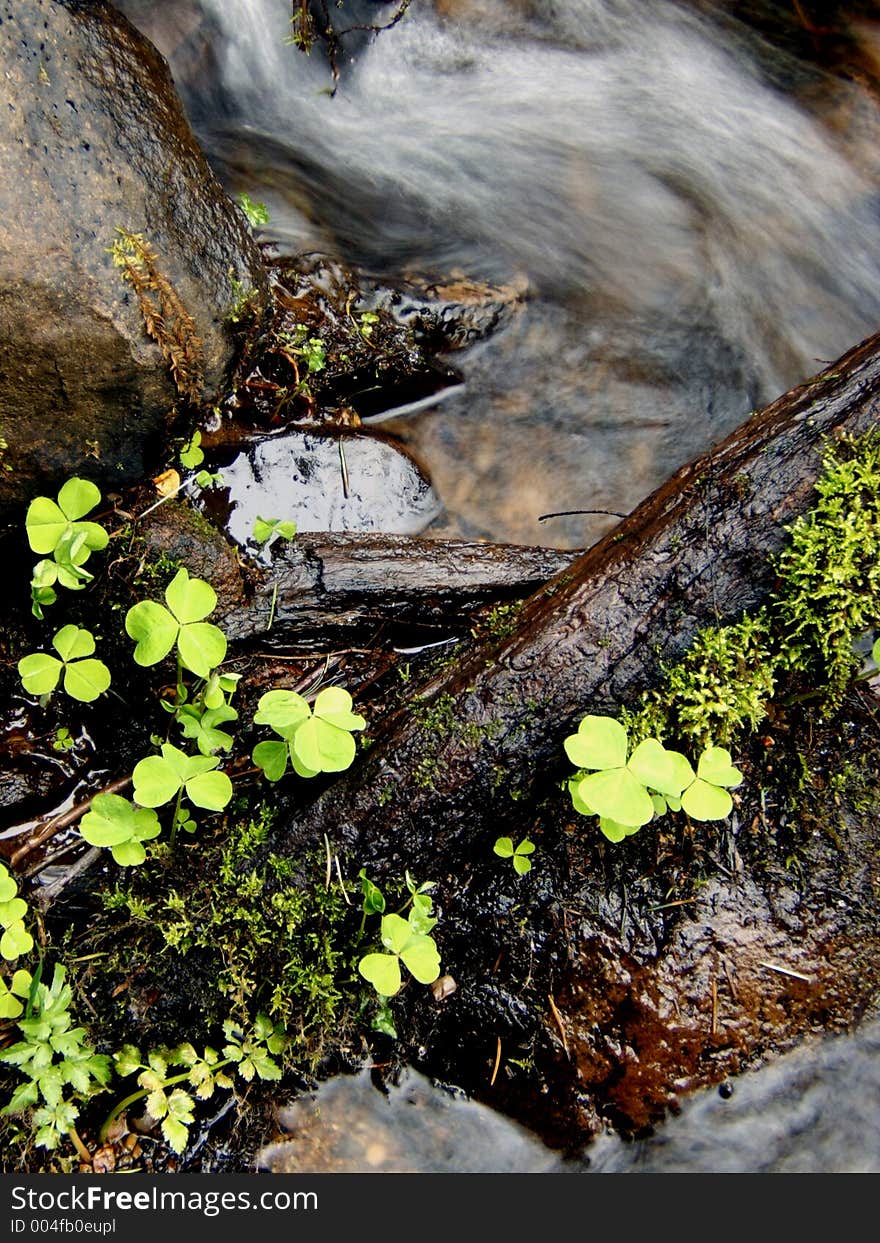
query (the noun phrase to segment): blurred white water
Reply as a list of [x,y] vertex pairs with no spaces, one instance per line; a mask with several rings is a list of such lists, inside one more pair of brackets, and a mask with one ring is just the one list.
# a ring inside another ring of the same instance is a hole
[[[880,228],[874,103],[858,88],[783,58],[768,71],[766,50],[744,27],[737,37],[675,3],[625,0],[418,1],[395,29],[351,45],[336,86],[318,49],[305,56],[287,43],[290,13],[288,0],[119,0],[167,55],[200,138],[227,185],[267,201],[273,215],[268,235],[287,249],[327,247],[391,280],[408,269],[503,282],[524,275],[531,295],[515,323],[464,361],[467,386],[444,405],[390,425],[426,462],[447,512],[430,531],[569,546],[591,542],[613,520],[576,517],[538,522],[546,511],[582,508],[628,511],[678,466],[730,431],[748,412],[808,376],[880,326]],[[361,17],[386,17],[395,7],[358,0]]]

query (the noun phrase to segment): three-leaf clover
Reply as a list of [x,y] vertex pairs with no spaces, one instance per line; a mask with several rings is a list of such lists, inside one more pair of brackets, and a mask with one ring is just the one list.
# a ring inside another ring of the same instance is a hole
[[398,992],[402,982],[400,968],[401,961],[418,981],[429,985],[439,976],[440,958],[433,938],[423,933],[415,931],[409,921],[396,914],[389,914],[382,917],[380,936],[387,953],[371,953],[364,956],[358,964],[359,973],[383,996],[392,996]]
[[348,691],[338,687],[328,687],[319,692],[312,707],[300,694],[286,690],[269,691],[261,697],[253,722],[271,726],[283,741],[263,741],[254,748],[253,759],[269,781],[278,781],[286,770],[288,756],[297,775],[310,778],[321,772],[338,772],[347,769],[355,759],[356,745],[351,732],[364,729],[366,724],[363,717],[352,712],[352,700]]
[[732,811],[733,802],[728,790],[739,786],[744,778],[741,771],[732,765],[730,752],[720,747],[708,747],[702,754],[698,762],[696,777],[681,796],[681,807],[692,819],[702,821],[725,819]]
[[497,839],[493,848],[495,854],[503,858],[510,858],[517,873],[524,876],[532,867],[531,861],[527,856],[535,852],[535,844],[527,838],[523,839],[515,848],[511,838],[503,836]]
[[231,748],[233,741],[232,736],[219,728],[221,724],[237,720],[238,716],[237,710],[223,702],[219,707],[202,710],[197,703],[182,708],[179,713],[179,721],[185,737],[194,741],[202,755],[208,756],[219,750],[226,751]]
[[648,790],[652,789],[663,795],[677,799],[694,775],[685,757],[667,750],[655,739],[649,738],[640,743],[627,759],[628,743],[626,729],[613,718],[588,715],[581,722],[577,733],[566,738],[564,744],[568,757],[579,769],[594,770],[577,780],[575,791],[580,802],[594,814],[623,826],[637,828],[649,822],[655,814],[655,807]]
[[144,758],[134,767],[133,778],[135,800],[141,807],[154,808],[166,804],[182,790],[194,805],[212,811],[222,810],[228,803],[232,795],[232,783],[223,771],[216,771],[219,759],[203,756],[188,756],[170,743],[163,743],[160,755]]
[[95,648],[95,641],[90,631],[69,623],[58,631],[53,640],[53,645],[61,660],[47,653],[33,653],[22,658],[18,663],[18,671],[24,688],[28,693],[40,696],[48,696],[55,690],[63,673],[64,692],[81,702],[92,702],[110,686],[111,676],[109,669],[102,661],[91,658]]
[[101,494],[98,488],[89,481],[74,477],[66,481],[58,493],[57,502],[43,496],[36,497],[28,507],[25,524],[31,550],[42,556],[56,554],[56,561],[81,565],[91,552],[105,548],[109,540],[108,534],[100,524],[80,520],[100,502]]
[[183,447],[180,452],[179,457],[182,466],[188,469],[193,469],[201,464],[204,460],[204,452],[201,447],[201,432],[196,429],[190,439]]
[[8,984],[0,977],[0,1019],[16,1019],[24,1012],[24,1002],[29,998],[33,984],[33,979],[30,973],[23,969],[16,970]]
[[134,806],[126,799],[116,794],[98,794],[92,801],[90,810],[82,819],[80,827],[83,838],[92,846],[110,848],[115,861],[122,866],[137,866],[144,862],[147,854],[142,843],[159,835],[161,828],[157,814],[152,808]]
[[225,659],[227,647],[226,637],[218,627],[203,620],[216,608],[217,598],[214,589],[204,580],[190,577],[187,569],[181,568],[165,589],[166,607],[154,601],[141,601],[128,610],[125,623],[126,633],[137,642],[133,659],[142,666],[150,666],[165,658],[176,644],[181,664],[199,677],[208,678],[214,668]]

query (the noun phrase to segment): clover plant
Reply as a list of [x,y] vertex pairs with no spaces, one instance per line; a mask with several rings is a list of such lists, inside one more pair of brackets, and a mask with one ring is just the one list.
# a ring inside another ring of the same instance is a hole
[[438,922],[432,913],[433,904],[429,892],[434,886],[434,882],[417,883],[406,871],[405,882],[410,895],[402,909],[411,908],[405,920],[400,912],[385,914],[385,899],[380,890],[369,880],[361,868],[364,916],[375,913],[381,915],[380,940],[386,951],[365,954],[358,963],[358,971],[376,990],[381,997],[387,998],[396,994],[402,985],[401,962],[415,979],[428,985],[438,978],[440,971],[440,958],[434,938],[429,935]]
[[159,807],[184,794],[194,806],[213,811],[223,810],[232,796],[232,783],[223,771],[216,771],[219,761],[216,757],[189,756],[170,743],[162,743],[160,755],[150,756],[138,762],[133,771],[133,779],[135,800],[143,809]]
[[217,598],[214,589],[204,580],[190,577],[186,569],[181,567],[164,592],[167,608],[153,600],[141,601],[128,610],[125,622],[126,633],[137,642],[133,657],[140,666],[151,666],[165,658],[175,646],[180,664],[201,678],[207,678],[226,657],[227,641],[222,629],[203,620],[216,608]]
[[642,740],[630,754],[626,729],[612,718],[589,715],[582,719],[577,733],[564,739],[567,756],[581,771],[567,783],[574,807],[581,814],[599,817],[599,828],[610,841],[618,842],[668,810],[683,810],[695,820],[725,819],[733,806],[728,789],[739,785],[743,775],[732,765],[730,754],[724,748],[708,747],[700,757],[696,774],[685,755],[665,748],[655,737]]
[[363,717],[352,712],[352,700],[348,691],[338,687],[328,687],[318,693],[312,707],[303,696],[289,690],[273,690],[266,693],[260,699],[253,723],[270,725],[282,741],[263,741],[254,748],[253,760],[269,781],[278,781],[285,773],[289,759],[294,771],[302,777],[312,777],[321,772],[339,772],[349,767],[355,758],[356,747],[352,732],[364,729],[366,723]]
[[158,836],[161,828],[157,814],[152,808],[134,806],[126,799],[116,794],[99,794],[93,798],[90,809],[82,819],[80,829],[83,838],[94,847],[110,848],[114,860],[121,866],[135,866],[144,862],[147,854],[142,843]]
[[[70,573],[74,580],[91,577],[80,568],[92,552],[106,548],[110,537],[99,523],[81,520],[102,500],[100,490],[89,481],[74,477],[66,481],[59,491],[56,502],[45,496],[36,497],[28,506],[25,523],[30,549],[43,557],[52,555],[58,565]],[[63,585],[79,587],[81,583],[76,581]]]
[[24,1004],[29,998],[33,984],[33,978],[27,970],[17,969],[8,983],[0,977],[0,1019],[16,1019],[24,1012]]
[[532,866],[531,860],[527,857],[535,851],[536,847],[528,838],[523,839],[515,848],[511,838],[502,836],[497,839],[493,848],[495,854],[502,858],[510,858],[514,868],[519,875],[524,875],[530,871]]
[[18,884],[5,865],[0,862],[0,927],[4,928],[0,941],[0,954],[7,961],[11,961],[31,951],[34,944],[33,938],[25,927],[24,920],[28,912],[27,902],[18,895]]
[[204,461],[204,452],[201,447],[201,432],[196,430],[180,451],[179,458],[181,465],[188,469],[194,469]]
[[70,623],[57,631],[52,643],[60,659],[46,653],[34,653],[21,658],[17,667],[24,688],[28,693],[47,698],[56,688],[63,675],[63,688],[69,696],[83,702],[92,702],[110,687],[111,673],[102,661],[92,658],[96,646],[94,638],[89,631]]

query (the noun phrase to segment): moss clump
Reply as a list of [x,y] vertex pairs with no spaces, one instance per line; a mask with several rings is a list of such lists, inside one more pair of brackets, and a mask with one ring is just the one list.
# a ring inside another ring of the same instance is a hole
[[[111,971],[130,977],[134,966],[139,993],[161,986],[167,996],[179,981],[189,994],[180,1005],[187,1040],[210,1039],[219,1024],[230,1017],[246,1026],[261,1011],[283,1025],[292,1042],[292,1056],[316,1061],[329,1034],[344,1030],[346,1014],[360,1006],[362,987],[352,967],[357,931],[338,885],[325,886],[324,858],[316,859],[312,881],[294,874],[294,863],[271,854],[257,856],[269,830],[269,814],[234,826],[225,841],[195,846],[196,866],[192,866],[191,851],[180,847],[173,858],[158,856],[102,894],[104,913],[98,939],[111,946]],[[168,1016],[173,1023],[174,999],[169,996]],[[156,1032],[157,1039],[166,1040],[171,1032]],[[137,1040],[150,1043],[141,1029]]]
[[767,714],[767,706],[783,677],[797,695],[814,697],[828,714],[839,705],[859,663],[853,640],[880,621],[880,433],[873,431],[859,438],[845,437],[826,453],[814,508],[788,528],[789,544],[775,562],[779,577],[777,587],[766,607],[732,625],[702,629],[682,661],[664,670],[663,684],[645,693],[633,710],[625,710],[620,718],[634,741],[649,736],[728,746],[738,734],[754,730]]
[[809,679],[812,688],[821,691],[829,709],[838,705],[860,661],[853,648],[854,638],[880,620],[880,434],[873,432],[857,439],[847,438],[825,456],[824,471],[817,484],[818,502],[812,511],[789,527],[790,543],[777,562],[781,583],[771,606],[774,630],[779,634],[779,666]]
[[665,671],[665,680],[660,687],[645,693],[636,711],[623,713],[621,719],[632,740],[638,741],[646,737],[692,739],[704,747],[711,743],[727,746],[742,729],[754,730],[765,716],[775,686],[775,663],[768,646],[769,632],[766,611],[729,626],[701,629],[683,660]]

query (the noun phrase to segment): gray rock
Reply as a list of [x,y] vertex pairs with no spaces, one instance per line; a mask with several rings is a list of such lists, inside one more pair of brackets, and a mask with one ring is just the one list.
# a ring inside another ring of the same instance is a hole
[[207,164],[184,116],[165,60],[106,0],[0,0],[0,288],[0,475],[0,516],[25,498],[75,472],[106,486],[134,480],[150,465],[179,395],[160,347],[148,334],[136,291],[123,280],[110,252],[120,228],[144,236],[172,300],[150,291],[163,318],[166,339],[177,329],[188,357],[182,386],[194,400],[210,398],[219,388],[236,352],[227,317],[242,291],[254,290],[254,306],[261,312],[267,301],[267,281],[259,252],[240,211],[229,201]]

